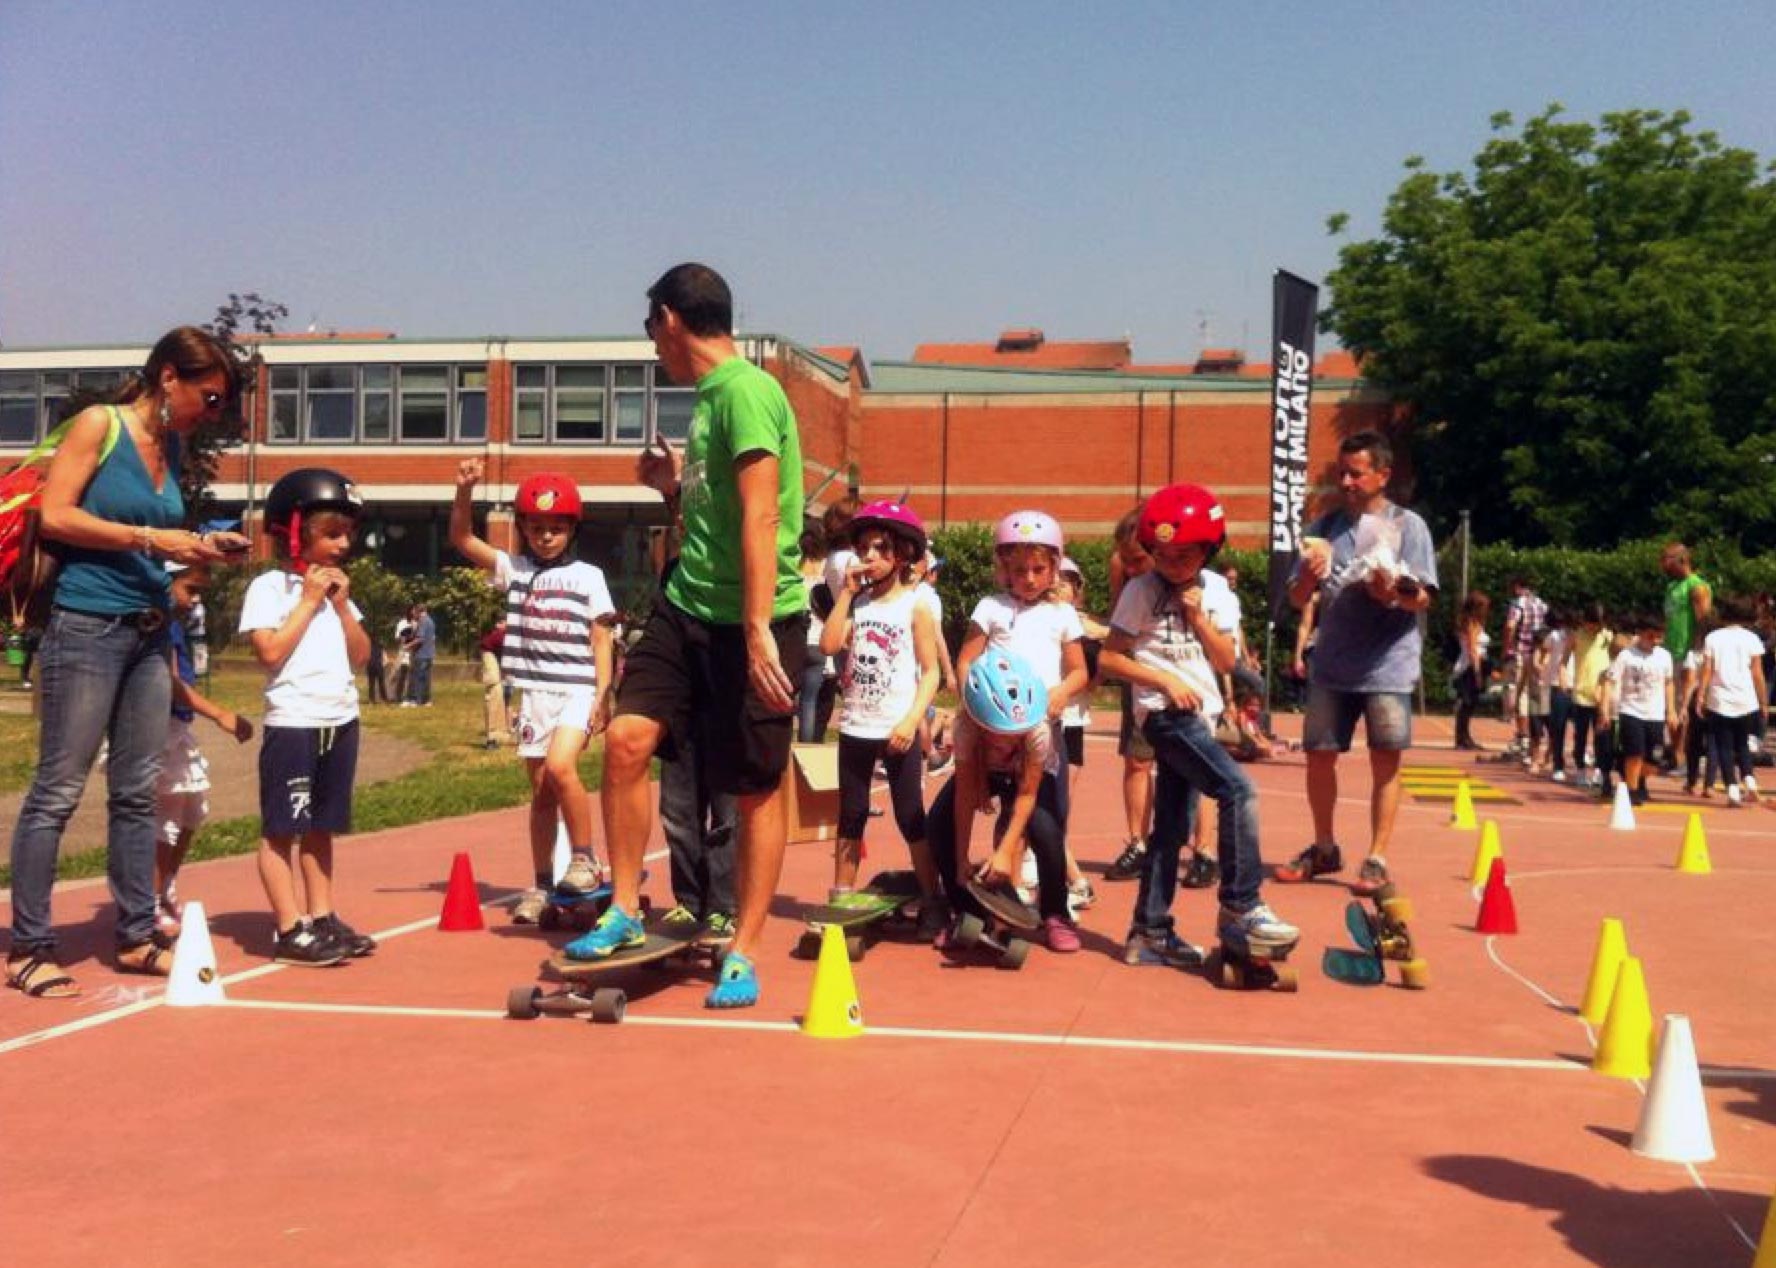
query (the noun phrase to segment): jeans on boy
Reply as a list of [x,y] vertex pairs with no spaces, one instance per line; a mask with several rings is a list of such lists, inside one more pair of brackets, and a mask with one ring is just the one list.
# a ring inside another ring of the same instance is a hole
[[663,832],[669,847],[674,900],[702,919],[717,913],[731,916],[737,911],[734,878],[737,802],[732,794],[712,793],[705,781],[697,753],[688,738],[677,745],[677,755],[661,761],[659,813]]
[[1197,807],[1195,793],[1212,798],[1218,805],[1217,852],[1221,875],[1219,897],[1221,905],[1242,913],[1259,902],[1262,867],[1259,848],[1256,791],[1200,714],[1173,709],[1149,714],[1142,730],[1154,750],[1157,768],[1153,826],[1133,916],[1135,929],[1161,934],[1172,927],[1171,906],[1176,892],[1179,852],[1189,837]]
[[157,787],[169,725],[172,690],[165,629],[147,634],[120,619],[57,608],[51,616],[37,664],[41,694],[41,751],[33,783],[21,806],[12,841],[13,954],[55,948],[50,913],[58,850],[66,825],[78,804],[101,743],[108,737],[108,881],[118,909],[115,933],[119,947],[147,942],[155,930],[154,858],[157,827]]

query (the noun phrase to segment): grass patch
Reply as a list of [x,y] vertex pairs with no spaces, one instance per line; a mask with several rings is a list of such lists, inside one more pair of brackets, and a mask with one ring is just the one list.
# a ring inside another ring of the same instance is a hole
[[[509,748],[490,752],[482,749],[481,687],[471,682],[436,682],[432,709],[375,708],[364,711],[362,723],[366,729],[403,738],[423,747],[431,756],[424,765],[397,778],[355,789],[353,811],[354,833],[377,831],[528,803],[530,791],[524,768]],[[255,815],[204,824],[188,857],[192,862],[254,852],[260,840],[260,819]],[[0,751],[18,756],[0,760],[0,782],[9,777],[16,766],[21,773],[14,784],[0,783],[0,792],[21,790],[29,785],[37,754],[37,725],[34,718],[0,717]],[[257,719],[262,708],[262,676],[250,667],[222,667],[211,679],[209,697]],[[98,849],[65,856],[58,863],[58,880],[103,876],[107,851]],[[602,769],[601,745],[595,741],[580,762],[587,788],[598,788]],[[11,867],[0,867],[0,886],[11,885]]]

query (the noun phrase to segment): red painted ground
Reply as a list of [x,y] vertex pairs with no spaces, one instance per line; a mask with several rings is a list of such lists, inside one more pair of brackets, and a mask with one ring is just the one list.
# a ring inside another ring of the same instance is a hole
[[[1428,993],[1346,987],[1318,973],[1320,948],[1342,944],[1342,887],[1269,887],[1266,897],[1304,929],[1301,994],[1223,994],[1197,978],[1115,961],[1134,887],[1101,883],[1083,955],[1034,954],[1021,974],[947,966],[928,948],[883,943],[854,971],[871,1034],[850,1042],[812,1041],[789,1027],[806,1002],[813,967],[788,956],[799,925],[779,921],[763,958],[765,998],[750,1014],[713,1016],[700,1007],[706,978],[634,972],[629,1025],[504,1020],[503,998],[563,936],[511,929],[493,908],[485,934],[404,933],[347,969],[274,971],[229,983],[230,1008],[108,1013],[144,980],[116,976],[92,954],[109,943],[109,905],[102,883],[58,891],[56,914],[87,999],[70,1005],[0,997],[0,1117],[10,1158],[0,1210],[0,1262],[37,1265],[448,1264],[513,1260],[613,1264],[1471,1264],[1746,1265],[1762,1223],[1776,1180],[1776,930],[1776,815],[1705,807],[1713,876],[1674,873],[1683,815],[1644,812],[1637,833],[1608,832],[1604,807],[1488,763],[1478,772],[1524,802],[1480,810],[1499,819],[1523,933],[1490,941],[1470,931],[1475,906],[1465,883],[1477,835],[1449,829],[1446,804],[1407,804],[1393,860],[1436,980]],[[1627,1148],[1642,1102],[1635,1085],[1589,1073],[1586,1029],[1511,974],[1576,1004],[1602,915],[1620,916],[1646,972],[1654,1013],[1687,1013],[1704,1067],[1717,1159],[1696,1170],[1639,1159]],[[453,851],[470,850],[489,902],[524,880],[521,810],[359,838],[341,848],[342,909],[361,929],[390,930],[436,915]],[[270,931],[250,859],[193,867],[180,888],[208,905],[225,975],[263,966]],[[1098,865],[1115,855],[1121,822],[1113,748],[1095,741],[1076,808],[1075,849]],[[1310,836],[1298,756],[1258,768],[1267,858],[1284,859]],[[823,893],[828,865],[823,846],[792,847],[780,907]],[[1361,842],[1368,782],[1360,754],[1345,766],[1342,837]],[[1213,897],[1185,892],[1177,905],[1187,935],[1209,935]],[[303,1002],[452,1013],[305,1012],[244,1006]],[[1414,764],[1459,765],[1434,721]],[[1062,1037],[1206,1045],[1198,1050],[1052,1043]],[[874,821],[873,863],[896,865],[892,827]],[[985,1039],[892,1035],[892,1027],[996,1034]],[[1487,1057],[1543,1064],[1489,1069]]]

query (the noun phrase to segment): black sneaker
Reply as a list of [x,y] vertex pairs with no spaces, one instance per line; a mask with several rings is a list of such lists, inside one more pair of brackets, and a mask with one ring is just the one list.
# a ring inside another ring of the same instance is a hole
[[315,919],[312,924],[316,932],[324,937],[331,937],[351,958],[359,958],[370,955],[376,950],[377,944],[372,937],[357,932],[333,912]]
[[330,936],[319,932],[305,919],[287,931],[278,933],[274,940],[273,962],[305,967],[325,967],[338,964],[348,957],[349,951]]
[[1133,879],[1141,873],[1144,867],[1146,848],[1145,842],[1138,838],[1132,838],[1125,845],[1122,851],[1106,871],[1106,880],[1117,881]]
[[1216,860],[1208,855],[1192,851],[1190,861],[1179,880],[1180,887],[1188,889],[1201,889],[1213,886],[1218,882],[1220,874]]

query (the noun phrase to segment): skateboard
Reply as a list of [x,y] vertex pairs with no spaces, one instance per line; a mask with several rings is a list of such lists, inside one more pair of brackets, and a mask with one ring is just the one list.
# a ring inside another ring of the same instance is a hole
[[1336,980],[1357,985],[1379,985],[1386,981],[1386,964],[1390,959],[1399,963],[1402,987],[1419,991],[1429,986],[1428,964],[1417,954],[1409,926],[1415,915],[1411,901],[1395,892],[1390,884],[1374,894],[1374,911],[1358,900],[1347,904],[1345,915],[1346,927],[1361,951],[1328,947],[1322,954],[1322,969]]
[[990,917],[986,919],[972,912],[962,912],[957,917],[943,951],[952,959],[982,947],[995,955],[997,968],[1015,971],[1023,966],[1030,949],[1029,939],[1019,936],[1038,929],[1041,921],[1037,913],[1009,895],[986,888],[972,876],[963,881],[963,889]]
[[514,987],[508,992],[507,1015],[513,1019],[530,1020],[540,1016],[589,1016],[595,1023],[620,1024],[626,1012],[627,994],[620,988],[591,985],[602,974],[645,965],[664,967],[675,958],[687,964],[703,956],[714,961],[716,948],[705,940],[701,925],[677,926],[651,920],[644,925],[647,940],[641,947],[618,952],[603,960],[579,961],[558,953],[542,963],[543,973],[565,984],[552,990],[534,984]]
[[[572,928],[583,932],[590,929],[610,905],[614,891],[614,883],[608,880],[595,889],[581,893],[565,892],[558,887],[548,890],[546,897],[546,903],[536,922],[541,930],[550,931],[560,928]],[[651,901],[645,897],[640,901],[644,915],[651,910]],[[648,879],[645,870],[642,877],[643,884]]]
[[1256,942],[1222,928],[1218,933],[1218,945],[1210,951],[1203,965],[1204,976],[1213,984],[1227,990],[1269,990],[1294,994],[1300,986],[1297,971],[1284,963],[1296,947],[1298,940],[1285,943]]
[[845,904],[806,905],[801,913],[808,926],[798,940],[794,953],[799,959],[818,959],[824,929],[830,925],[844,930],[848,958],[855,962],[863,959],[870,945],[881,937],[885,927],[908,919],[905,908],[921,896],[915,875],[908,870],[877,873],[865,887],[854,892]]

